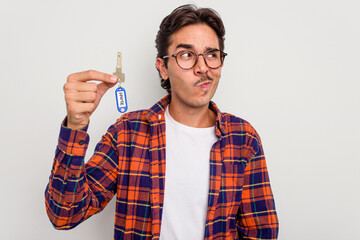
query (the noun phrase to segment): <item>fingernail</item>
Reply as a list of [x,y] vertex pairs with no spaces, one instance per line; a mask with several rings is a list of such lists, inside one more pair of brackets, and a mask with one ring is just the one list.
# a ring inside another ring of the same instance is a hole
[[116,76],[112,75],[110,79],[114,82],[116,82],[118,79]]

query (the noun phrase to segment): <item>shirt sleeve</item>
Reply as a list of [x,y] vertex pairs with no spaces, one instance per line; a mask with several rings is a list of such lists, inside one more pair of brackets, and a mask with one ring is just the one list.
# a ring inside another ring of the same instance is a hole
[[248,135],[248,147],[247,158],[249,161],[245,169],[244,178],[244,184],[242,194],[242,199],[237,218],[237,222],[239,231],[240,239],[268,239],[275,240],[278,236],[278,227],[279,227],[277,215],[276,213],[274,200],[271,188],[266,164],[262,146],[260,139],[256,132]]
[[73,228],[94,214],[100,212],[108,203],[114,195],[116,191],[117,167],[117,160],[116,141],[114,137],[116,133],[114,125],[110,127],[107,132],[96,146],[94,154],[85,165],[84,160],[89,141],[89,135],[86,133],[87,127],[81,130],[72,130],[64,126],[63,122],[61,129],[52,169],[48,184],[45,191],[45,203],[48,216],[53,225],[57,229],[69,229]]

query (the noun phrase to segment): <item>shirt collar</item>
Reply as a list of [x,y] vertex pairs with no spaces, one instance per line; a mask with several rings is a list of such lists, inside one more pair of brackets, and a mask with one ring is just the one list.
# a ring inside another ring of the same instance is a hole
[[[154,123],[152,124],[159,123],[165,120],[165,110],[171,99],[170,95],[167,95],[149,109],[147,115],[146,113],[146,117],[150,123]],[[214,102],[210,101],[209,106],[210,109],[215,112],[217,116],[215,126],[215,134],[219,137],[223,135],[226,135],[225,121],[223,117],[223,115],[217,106]]]

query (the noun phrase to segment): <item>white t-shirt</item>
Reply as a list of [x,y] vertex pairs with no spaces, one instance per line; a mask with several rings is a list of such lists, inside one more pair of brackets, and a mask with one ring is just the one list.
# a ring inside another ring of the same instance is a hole
[[215,134],[215,127],[205,128],[195,128],[187,126],[177,122],[171,117],[167,108],[165,113],[166,131],[166,158],[165,189],[164,204],[160,236],[160,240],[199,240],[204,238],[205,227],[207,211],[209,186],[210,168],[210,153],[212,145],[218,140]]

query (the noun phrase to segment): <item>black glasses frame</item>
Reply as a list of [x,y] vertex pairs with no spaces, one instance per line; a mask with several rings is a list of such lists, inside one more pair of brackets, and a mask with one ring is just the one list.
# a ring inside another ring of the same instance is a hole
[[[197,63],[199,56],[202,55],[204,59],[206,66],[210,68],[211,69],[215,69],[220,68],[223,64],[225,58],[228,54],[218,49],[212,49],[208,51],[207,51],[204,53],[196,53],[195,51],[191,50],[182,50],[175,54],[163,56],[160,58],[165,59],[167,59],[171,57],[174,57],[178,66],[182,69],[187,70],[192,69]],[[195,54],[196,56],[196,58],[193,66],[189,68],[185,68],[179,65],[181,64],[178,63],[177,56],[179,54],[184,52],[191,52]],[[221,64],[217,67],[210,67],[206,61],[206,54],[207,54],[215,51],[219,51],[220,53],[220,58]]]

